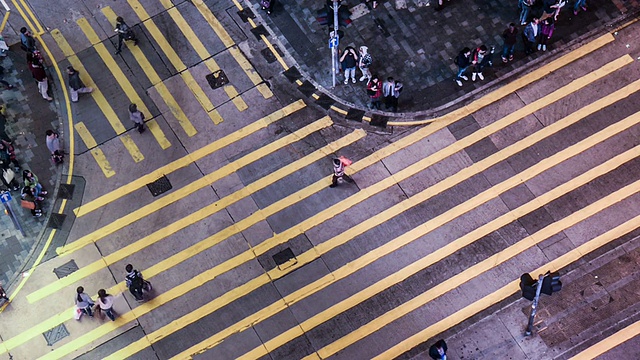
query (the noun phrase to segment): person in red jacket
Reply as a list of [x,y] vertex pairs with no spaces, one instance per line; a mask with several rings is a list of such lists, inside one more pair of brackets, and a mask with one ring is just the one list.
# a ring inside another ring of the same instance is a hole
[[382,84],[377,75],[373,75],[367,84],[367,93],[371,99],[370,108],[373,109],[380,109],[381,100],[382,94]]
[[38,58],[33,55],[33,53],[27,53],[27,60],[28,66],[31,72],[33,77],[38,83],[38,88],[40,93],[45,100],[50,101],[54,100],[48,95],[48,79],[44,67]]

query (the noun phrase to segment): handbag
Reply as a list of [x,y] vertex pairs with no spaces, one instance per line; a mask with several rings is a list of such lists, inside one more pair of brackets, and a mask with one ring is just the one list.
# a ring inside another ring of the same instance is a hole
[[7,169],[3,169],[3,173],[2,175],[7,184],[11,183],[13,180],[15,176],[15,174],[13,170],[9,168],[5,168]]
[[82,309],[75,307],[74,310],[74,319],[79,321],[83,313]]
[[36,209],[36,205],[35,202],[33,202],[25,200],[21,200],[21,207],[32,210],[34,210]]

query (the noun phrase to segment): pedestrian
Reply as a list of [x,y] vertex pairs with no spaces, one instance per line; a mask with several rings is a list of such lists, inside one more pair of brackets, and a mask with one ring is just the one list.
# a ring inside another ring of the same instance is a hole
[[42,217],[42,210],[41,201],[36,199],[30,187],[24,186],[21,192],[21,207],[25,208],[30,210],[32,215],[35,217]]
[[131,103],[129,106],[130,120],[133,121],[136,126],[139,133],[143,133],[145,130],[144,123],[145,115],[137,109],[137,105],[135,103]]
[[27,53],[27,62],[29,69],[32,73],[32,77],[36,80],[38,84],[38,88],[41,95],[45,100],[50,101],[54,100],[48,95],[48,78],[44,67],[38,58],[37,58],[31,53]]
[[520,16],[520,25],[526,25],[527,19],[529,15],[531,7],[534,5],[535,0],[519,0],[518,8],[521,9]]
[[2,139],[1,141],[0,139],[0,153],[5,151],[8,156],[11,163],[13,163],[15,172],[19,172],[20,170],[20,165],[17,159],[15,152],[15,148],[12,143],[6,140]]
[[539,19],[534,17],[530,23],[526,26],[523,32],[522,37],[524,43],[525,51],[526,56],[533,53],[536,45],[536,40],[538,36],[539,30]]
[[10,156],[11,156],[7,148],[4,144],[0,142],[0,144],[3,148],[0,151],[0,175],[2,182],[6,187],[9,190],[15,191],[19,190],[20,186],[18,182],[15,178],[15,172],[10,167],[11,160]]
[[367,93],[369,96],[371,101],[370,105],[370,109],[380,109],[380,105],[382,94],[382,84],[377,75],[373,75],[367,84]]
[[458,71],[455,79],[454,79],[458,86],[462,86],[462,80],[468,80],[468,77],[464,75],[465,72],[471,63],[470,57],[471,51],[467,46],[462,50],[461,50],[454,60],[454,62],[458,67]]
[[387,109],[387,110],[391,108],[393,103],[395,88],[395,82],[393,78],[394,77],[389,77],[383,82],[382,87],[382,94],[384,98],[385,105],[385,109]]
[[579,9],[581,9],[586,12],[587,10],[586,0],[576,0],[574,7],[574,15],[577,15],[579,11]]
[[365,79],[368,81],[371,79],[372,75],[369,68],[372,63],[372,58],[368,50],[368,46],[360,46],[359,51],[359,57],[358,66],[363,76],[359,79],[362,83]]
[[90,93],[94,90],[89,87],[85,87],[84,83],[80,80],[79,72],[71,66],[68,66],[67,69],[69,85],[70,86],[71,100],[73,102],[78,102],[78,93]]
[[21,40],[21,48],[25,51],[29,53],[33,53],[37,50],[36,46],[36,42],[31,33],[31,32],[28,31],[26,27],[22,27],[20,30],[21,36],[20,34]]
[[338,157],[340,158],[333,158],[333,164],[334,174],[332,178],[332,184],[328,187],[333,188],[338,186],[338,180],[344,180],[350,183],[355,182],[347,175],[346,175],[344,171],[347,166],[351,165],[352,161],[343,156]]
[[6,72],[6,69],[2,66],[0,66],[0,84],[4,85],[6,90],[14,89],[16,87],[12,85],[5,80],[4,81],[4,76]]
[[84,287],[80,286],[76,289],[77,293],[75,299],[75,303],[76,307],[82,311],[82,313],[89,315],[90,317],[94,317],[92,312],[91,307],[95,305],[91,297],[84,292]]
[[10,300],[1,284],[0,285],[0,297],[8,302],[10,301]]
[[490,64],[491,60],[491,56],[486,46],[482,45],[476,48],[475,48],[473,52],[471,57],[472,61],[472,81],[476,82],[476,77],[484,81],[483,70],[486,66]]
[[58,133],[52,130],[46,130],[46,144],[51,154],[51,158],[54,164],[59,164],[63,163],[64,157],[64,152],[62,148]]
[[[114,298],[113,296],[107,293],[105,289],[99,289],[98,292],[97,305],[98,303],[98,309],[113,321],[115,321],[115,314],[113,310]],[[104,320],[104,315],[100,317]]]
[[441,339],[442,340],[439,340],[433,345],[429,348],[429,355],[432,359],[437,360],[446,360],[447,358],[446,356],[447,346],[445,341]]
[[546,18],[540,27],[540,31],[539,42],[537,49],[539,50],[546,51],[547,49],[547,42],[552,35],[555,27],[553,18]]
[[443,8],[443,0],[438,0],[438,4],[435,8],[436,13],[437,12],[442,10]]
[[145,281],[141,273],[137,270],[135,270],[131,264],[127,264],[125,268],[127,274],[125,277],[126,284],[129,290],[136,300],[140,302],[144,301],[143,291],[146,287],[149,292],[151,289],[151,284],[147,281]]
[[24,186],[29,187],[33,195],[37,201],[43,201],[44,199],[42,196],[48,195],[48,192],[44,190],[42,186],[39,182],[38,177],[29,170],[24,169],[23,174]]
[[539,20],[539,21],[543,22],[546,18],[553,17],[556,21],[562,7],[566,5],[566,0],[543,0],[543,13]]
[[394,89],[394,93],[391,107],[393,112],[397,112],[398,108],[399,96],[403,89],[403,85],[401,81],[396,79]]
[[260,3],[262,10],[265,10],[268,15],[271,15],[275,4],[276,0],[261,0]]
[[117,16],[116,21],[115,31],[118,35],[118,46],[115,55],[118,55],[121,51],[122,45],[124,41],[134,41],[134,45],[138,45],[138,41],[132,29],[126,24],[121,16]]
[[344,75],[345,77],[344,84],[348,84],[349,79],[351,77],[352,83],[356,84],[356,66],[358,63],[358,56],[354,47],[349,46],[345,48],[340,60],[341,65],[344,70]]
[[509,61],[513,61],[514,56],[515,45],[517,41],[518,28],[517,30],[515,23],[510,23],[503,33],[502,36],[504,40],[504,44],[503,48],[502,59],[503,63],[507,63]]

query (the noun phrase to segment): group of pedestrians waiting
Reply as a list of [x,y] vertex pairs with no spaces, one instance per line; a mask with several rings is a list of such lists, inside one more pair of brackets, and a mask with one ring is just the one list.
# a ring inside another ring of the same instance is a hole
[[471,50],[468,46],[461,50],[454,60],[454,62],[458,67],[458,71],[454,80],[458,86],[463,86],[462,80],[467,81],[470,79],[465,75],[468,69],[471,69],[472,80],[474,83],[477,79],[484,80],[483,70],[488,66],[493,66],[492,57],[495,51],[495,48],[488,49],[485,45],[481,45]]

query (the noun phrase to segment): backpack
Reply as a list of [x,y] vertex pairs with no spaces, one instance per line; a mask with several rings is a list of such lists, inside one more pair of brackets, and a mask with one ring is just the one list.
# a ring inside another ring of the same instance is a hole
[[131,283],[130,287],[137,288],[142,288],[144,284],[144,280],[140,275],[140,273],[136,270],[135,269],[132,275],[127,275]]

